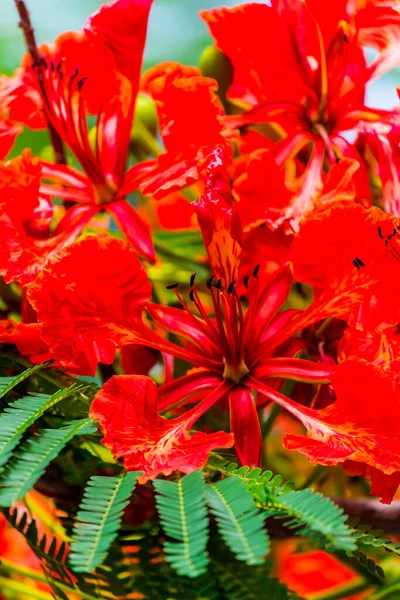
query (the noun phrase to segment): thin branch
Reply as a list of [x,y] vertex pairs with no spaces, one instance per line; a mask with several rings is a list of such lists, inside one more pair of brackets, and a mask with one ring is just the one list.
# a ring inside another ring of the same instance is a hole
[[[37,63],[40,59],[40,56],[35,37],[34,31],[28,10],[25,4],[24,0],[14,0],[20,19],[19,26],[22,29],[27,49],[32,59],[33,63]],[[56,163],[61,164],[66,164],[66,157],[63,143],[61,138],[47,118],[46,119],[51,141],[55,156]],[[43,91],[43,76],[40,69],[38,69],[39,83]]]

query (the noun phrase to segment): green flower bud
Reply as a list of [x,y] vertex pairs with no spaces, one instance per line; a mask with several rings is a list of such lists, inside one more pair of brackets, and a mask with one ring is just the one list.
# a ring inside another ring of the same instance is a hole
[[218,94],[222,102],[225,100],[227,92],[233,80],[233,67],[229,58],[219,49],[213,45],[212,45],[205,48],[199,60],[199,67],[203,75],[215,79],[219,84]]

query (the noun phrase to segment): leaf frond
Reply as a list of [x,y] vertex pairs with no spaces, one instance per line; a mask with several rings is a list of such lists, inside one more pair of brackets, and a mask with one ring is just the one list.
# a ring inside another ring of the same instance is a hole
[[77,521],[74,526],[72,537],[71,552],[69,560],[74,572],[90,572],[104,562],[111,544],[117,537],[124,509],[128,504],[140,472],[123,473],[118,477],[93,476],[88,482],[77,515]]
[[263,563],[265,555],[269,552],[269,539],[264,528],[264,517],[255,505],[251,494],[247,489],[245,483],[239,478],[232,477],[224,479],[214,484],[207,485],[207,499],[211,512],[215,516],[218,528],[224,541],[238,559],[254,565]]
[[27,440],[12,460],[8,464],[2,475],[0,482],[0,506],[11,506],[29,491],[45,471],[47,467],[73,437],[78,434],[83,435],[94,434],[97,429],[93,421],[89,419],[80,419],[69,423],[58,429],[46,429],[39,431],[38,435]]
[[206,547],[208,539],[208,521],[205,500],[205,489],[204,474],[200,471],[195,471],[183,477],[177,482],[162,480],[154,480],[154,486],[157,492],[156,499],[157,508],[164,531],[172,540],[166,541],[164,545],[167,560],[178,574],[190,577],[196,577],[206,572],[206,566],[209,560],[206,551]]

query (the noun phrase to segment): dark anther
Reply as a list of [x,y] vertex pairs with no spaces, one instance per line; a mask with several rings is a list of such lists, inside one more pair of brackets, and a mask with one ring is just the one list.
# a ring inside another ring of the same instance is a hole
[[266,226],[266,222],[262,223],[261,223],[259,227],[262,228],[264,228]]
[[362,267],[365,267],[365,263],[358,257],[355,257],[352,262],[352,263],[358,270]]
[[79,70],[77,66],[74,72],[71,76],[71,81],[72,81],[78,76]]
[[180,285],[179,284],[178,282],[171,284],[167,286],[166,285],[166,289],[171,290],[176,288]]
[[343,38],[346,43],[349,43],[349,40],[347,35],[345,34],[344,33]]
[[78,81],[77,85],[79,92],[84,84],[88,79],[87,77],[84,77]]
[[189,293],[189,297],[191,301],[194,301],[194,292],[193,288],[191,289],[190,289]]
[[214,275],[213,275],[211,276],[207,279],[207,280],[206,284],[208,289],[210,289],[212,285],[214,279]]
[[244,278],[243,283],[246,289],[248,288],[249,277],[247,274]]
[[196,275],[196,273],[192,273],[194,274],[191,274],[190,281],[190,287],[193,287],[195,281]]
[[236,280],[234,280],[230,282],[227,289],[227,293],[230,294],[234,293],[234,287],[236,283]]
[[50,61],[51,72],[52,71],[53,73],[55,69],[54,65],[54,62],[52,61]]
[[378,236],[382,239],[384,239],[384,236],[383,235],[381,226],[378,226],[377,231],[378,229]]
[[253,271],[253,275],[256,279],[257,278],[260,268],[261,265],[259,264],[257,264]]
[[44,69],[47,69],[48,66],[46,61],[42,56],[40,59],[40,62]]
[[60,61],[57,65],[56,70],[59,74],[60,73],[62,65],[62,61]]
[[39,58],[38,60],[32,63],[32,69],[35,69],[39,67],[40,65],[41,67],[41,61]]
[[212,286],[220,290],[223,289],[222,282],[222,281],[220,278],[217,282],[211,283]]
[[385,241],[385,246],[389,246],[388,245],[389,242],[387,238]]
[[340,157],[336,157],[335,160],[336,164],[338,164],[341,160],[341,158]]

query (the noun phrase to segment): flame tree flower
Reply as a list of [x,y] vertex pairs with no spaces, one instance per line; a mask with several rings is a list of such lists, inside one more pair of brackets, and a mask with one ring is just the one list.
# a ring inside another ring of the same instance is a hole
[[[308,279],[316,287],[316,299],[306,311],[281,310],[290,291],[292,280],[291,268],[287,264],[266,282],[257,265],[242,281],[247,310],[242,304],[237,276],[241,256],[240,225],[231,198],[223,148],[217,148],[209,165],[209,176],[205,193],[195,206],[213,274],[207,283],[213,315],[203,303],[192,275],[188,303],[181,296],[176,285],[171,285],[183,309],[168,307],[149,302],[150,286],[133,253],[123,241],[88,238],[64,251],[57,260],[51,260],[28,292],[42,327],[42,336],[56,359],[66,366],[84,365],[93,372],[98,361],[112,363],[117,348],[129,344],[147,345],[190,363],[196,368],[184,376],[160,387],[157,393],[151,380],[133,375],[113,377],[96,396],[90,414],[101,423],[106,443],[117,456],[123,456],[129,468],[143,469],[145,479],[179,468],[176,453],[182,452],[182,470],[187,471],[204,465],[207,452],[202,444],[200,454],[189,450],[188,433],[195,421],[218,402],[229,400],[231,430],[239,459],[244,464],[259,465],[261,453],[261,435],[257,411],[272,399],[305,424],[313,439],[335,439],[335,425],[340,429],[343,447],[331,461],[343,461],[347,458],[362,462],[375,460],[375,448],[365,445],[359,453],[355,444],[357,426],[345,429],[344,402],[335,403],[324,412],[303,406],[281,394],[276,381],[285,378],[319,384],[335,381],[336,366],[329,362],[316,362],[296,356],[304,347],[297,334],[310,325],[330,315],[361,324],[367,316],[369,324],[386,319],[398,319],[398,308],[387,311],[395,296],[400,298],[400,283],[393,285],[393,271],[400,268],[393,233],[398,221],[376,209],[337,207],[325,215],[321,235],[331,232],[326,252],[310,271]],[[300,274],[310,255],[314,256],[311,223],[299,241],[294,270]],[[334,219],[346,219],[356,233],[347,247],[335,246],[335,255],[331,254],[335,239]],[[180,340],[179,345],[162,337],[142,320],[141,310],[144,306],[150,319]],[[387,452],[377,467],[389,474],[399,469],[397,463],[389,464]],[[78,264],[102,265],[77,278],[74,267]],[[171,421],[161,416],[181,410],[188,402],[196,405]],[[129,416],[131,424],[121,438],[122,424]],[[329,285],[319,277],[321,263]],[[383,266],[391,275],[385,280],[381,273]],[[328,441],[325,453],[333,455]],[[345,360],[340,372],[350,368]],[[171,463],[168,451],[173,445]],[[382,239],[378,232],[392,239]],[[368,304],[373,307],[365,316]],[[334,258],[338,265],[334,274]],[[371,415],[371,431],[375,425]],[[318,461],[324,459],[322,449]],[[187,463],[188,454],[194,458]]]
[[[155,257],[153,244],[148,226],[126,198],[142,185],[145,193],[160,196],[193,183],[200,178],[201,166],[213,146],[224,143],[222,116],[223,111],[215,92],[217,85],[213,80],[201,77],[199,70],[174,63],[159,65],[147,73],[142,84],[143,92],[153,96],[157,107],[163,139],[167,152],[163,153],[156,139],[151,137],[151,149],[159,158],[139,162],[127,169],[127,162],[139,84],[148,17],[153,0],[116,0],[106,4],[88,19],[81,33],[66,33],[57,38],[53,46],[43,46],[38,49],[39,57],[37,61],[26,60],[22,69],[9,79],[3,77],[0,94],[2,105],[8,108],[9,116],[14,120],[37,128],[47,126],[41,114],[42,107],[48,123],[72,153],[83,171],[68,165],[43,162],[41,192],[43,196],[61,198],[73,204],[57,227],[57,232],[80,225],[81,231],[95,214],[107,211],[140,255],[154,263]],[[91,133],[88,128],[87,114],[96,115],[96,125]],[[189,111],[180,109],[183,105],[192,107]],[[192,134],[189,138],[186,134],[189,126]]]
[[[359,193],[365,203],[371,202],[367,173],[356,150],[342,133],[356,128],[362,122],[389,122],[393,112],[369,108],[364,102],[366,84],[378,72],[367,68],[361,43],[371,40],[372,31],[378,32],[379,24],[373,12],[365,10],[360,20],[355,17],[347,0],[338,1],[328,16],[325,5],[317,0],[304,1],[273,0],[271,5],[251,3],[231,8],[212,9],[201,13],[218,47],[231,60],[234,70],[234,79],[227,96],[245,112],[227,118],[231,124],[239,127],[268,123],[272,131],[270,140],[256,128],[260,146],[274,146],[273,152],[279,166],[291,164],[291,172],[295,172],[299,183],[297,192],[289,206],[283,206],[274,219],[276,226],[288,219],[297,230],[299,220],[311,210],[323,183],[323,174],[344,157],[357,160],[359,167],[355,174]],[[393,69],[395,57],[399,62],[398,53],[391,52],[392,61],[388,67]],[[368,25],[373,27],[369,35],[361,35]],[[381,61],[378,71],[380,75],[386,61]],[[293,177],[289,183],[294,188]]]

